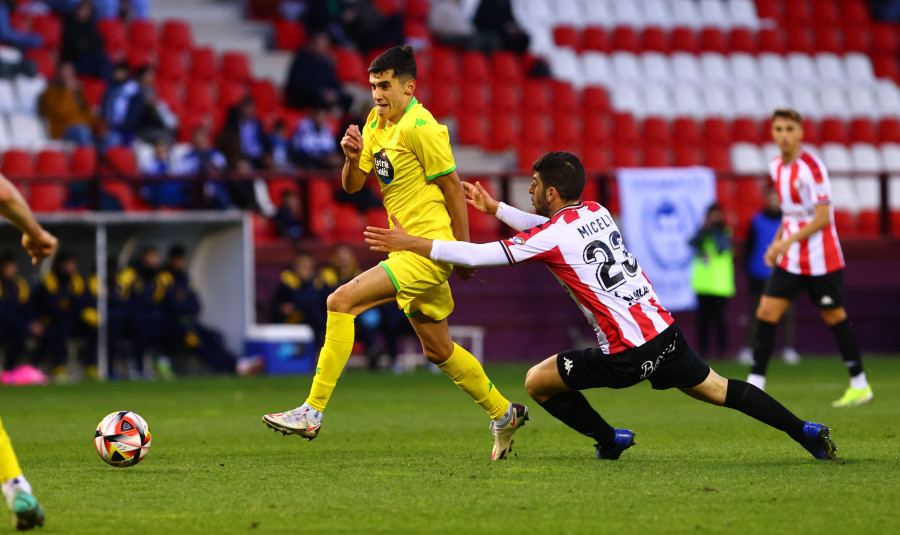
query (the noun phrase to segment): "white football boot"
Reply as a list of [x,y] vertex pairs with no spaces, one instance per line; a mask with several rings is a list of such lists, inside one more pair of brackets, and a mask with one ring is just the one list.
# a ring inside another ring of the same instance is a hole
[[505,458],[512,449],[513,440],[512,439],[513,435],[518,428],[524,425],[529,418],[527,407],[521,404],[515,403],[511,403],[511,417],[508,423],[502,427],[498,427],[492,420],[490,427],[495,437],[495,441],[492,452],[492,460],[497,460]]
[[284,435],[292,434],[301,436],[309,440],[316,438],[321,427],[322,413],[304,404],[304,405],[295,409],[281,413],[263,415],[262,419],[264,423],[275,431],[280,431]]

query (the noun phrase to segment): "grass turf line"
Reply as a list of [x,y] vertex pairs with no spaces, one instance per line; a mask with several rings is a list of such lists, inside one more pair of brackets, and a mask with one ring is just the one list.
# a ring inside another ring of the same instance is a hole
[[[591,441],[568,429],[530,401],[532,420],[517,435],[513,458],[491,464],[488,417],[441,374],[376,375],[354,370],[342,379],[328,408],[321,436],[312,442],[271,432],[259,421],[262,413],[289,409],[303,402],[310,377],[182,379],[172,383],[118,383],[0,389],[1,414],[24,469],[49,517],[42,533],[234,533],[263,532],[372,533],[579,533],[614,532],[701,533],[768,532],[888,533],[900,523],[896,504],[900,467],[896,437],[900,428],[900,359],[866,359],[876,398],[869,406],[846,410],[830,408],[848,383],[839,359],[806,359],[796,368],[773,361],[768,390],[802,418],[828,424],[838,445],[840,462],[817,462],[788,437],[737,412],[700,403],[676,391],[655,392],[646,384],[622,391],[590,390],[587,397],[612,425],[635,430],[638,443],[616,463],[595,460]],[[120,470],[103,464],[93,449],[93,430],[104,415],[126,408],[147,418],[154,440],[147,459],[135,467]],[[524,366],[488,366],[488,373],[507,398],[524,402]],[[731,363],[713,364],[722,375],[743,378],[747,369]]]

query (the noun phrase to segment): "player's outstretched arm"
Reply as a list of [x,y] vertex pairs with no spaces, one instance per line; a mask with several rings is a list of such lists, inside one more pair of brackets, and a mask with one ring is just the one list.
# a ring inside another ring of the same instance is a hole
[[[456,171],[434,178],[433,182],[441,188],[451,220],[451,225],[454,236],[458,241],[468,242],[470,238],[469,233],[468,215],[463,187]],[[475,273],[472,269],[456,268],[456,275],[463,280],[470,280]]]
[[451,241],[433,240],[409,235],[403,228],[392,213],[390,216],[394,224],[394,228],[388,229],[373,227],[367,227],[364,233],[365,240],[370,246],[371,250],[384,252],[409,251],[431,259],[471,268],[510,264],[510,261],[499,242],[480,244],[458,241]]
[[57,245],[57,239],[51,234],[45,230],[41,226],[35,219],[30,209],[18,190],[4,176],[0,174],[0,214],[7,219],[23,233],[22,245],[31,257],[34,264],[53,253]]
[[363,137],[358,127],[351,124],[342,139],[340,145],[345,155],[345,161],[342,170],[342,183],[343,189],[349,193],[354,193],[360,190],[364,185],[367,175],[359,168],[359,163],[362,152],[364,146]]
[[528,213],[498,201],[493,198],[477,180],[474,185],[466,182],[462,183],[466,196],[466,202],[482,212],[495,216],[505,224],[520,232],[546,222],[548,219],[540,215]]
[[485,189],[477,180],[474,185],[467,182],[461,182],[466,195],[466,202],[481,212],[491,215],[496,215],[499,204]]

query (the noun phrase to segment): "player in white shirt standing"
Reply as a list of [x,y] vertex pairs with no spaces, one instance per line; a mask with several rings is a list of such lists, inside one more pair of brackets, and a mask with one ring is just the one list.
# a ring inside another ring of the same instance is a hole
[[597,458],[616,459],[635,442],[632,430],[612,428],[591,406],[579,390],[601,387],[626,388],[647,379],[655,389],[679,388],[688,395],[713,404],[733,408],[787,433],[818,459],[834,460],[836,448],[826,425],[802,421],[766,393],[746,382],[720,377],[690,348],[669,312],[658,301],[657,296],[634,256],[625,249],[622,237],[608,210],[596,202],[579,202],[585,183],[585,171],[577,156],[567,152],[552,152],[541,157],[533,164],[534,178],[529,190],[537,215],[526,213],[492,199],[480,185],[463,184],[470,203],[482,212],[493,214],[520,233],[510,239],[484,244],[435,240],[408,235],[392,215],[393,229],[366,228],[366,240],[374,251],[407,250],[432,259],[470,267],[516,264],[527,261],[544,262],[580,307],[597,332],[599,347],[559,353],[534,366],[527,374],[525,386],[530,395],[553,416],[595,441]]
[[873,393],[863,369],[860,351],[843,306],[844,298],[843,274],[844,260],[833,219],[830,185],[827,170],[818,158],[800,147],[803,136],[802,119],[799,113],[791,109],[774,110],[771,123],[772,135],[782,154],[770,162],[770,174],[780,199],[783,216],[782,225],[765,254],[765,262],[774,269],[767,282],[756,313],[758,323],[754,361],[748,381],[761,389],[765,386],[767,366],[774,346],[776,326],[789,306],[802,293],[807,293],[819,309],[823,319],[833,332],[843,359],[851,377],[849,386],[842,397],[831,404],[835,407],[852,407],[872,401]]

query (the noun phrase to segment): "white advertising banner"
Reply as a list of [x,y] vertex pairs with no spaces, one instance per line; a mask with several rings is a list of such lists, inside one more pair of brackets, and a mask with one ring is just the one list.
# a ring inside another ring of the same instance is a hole
[[658,295],[663,306],[673,311],[694,309],[696,305],[696,297],[690,283],[693,251],[688,242],[703,223],[707,208],[716,201],[715,173],[711,169],[703,167],[683,168],[625,168],[617,170],[617,178],[621,211],[620,224],[628,250],[635,255]]

